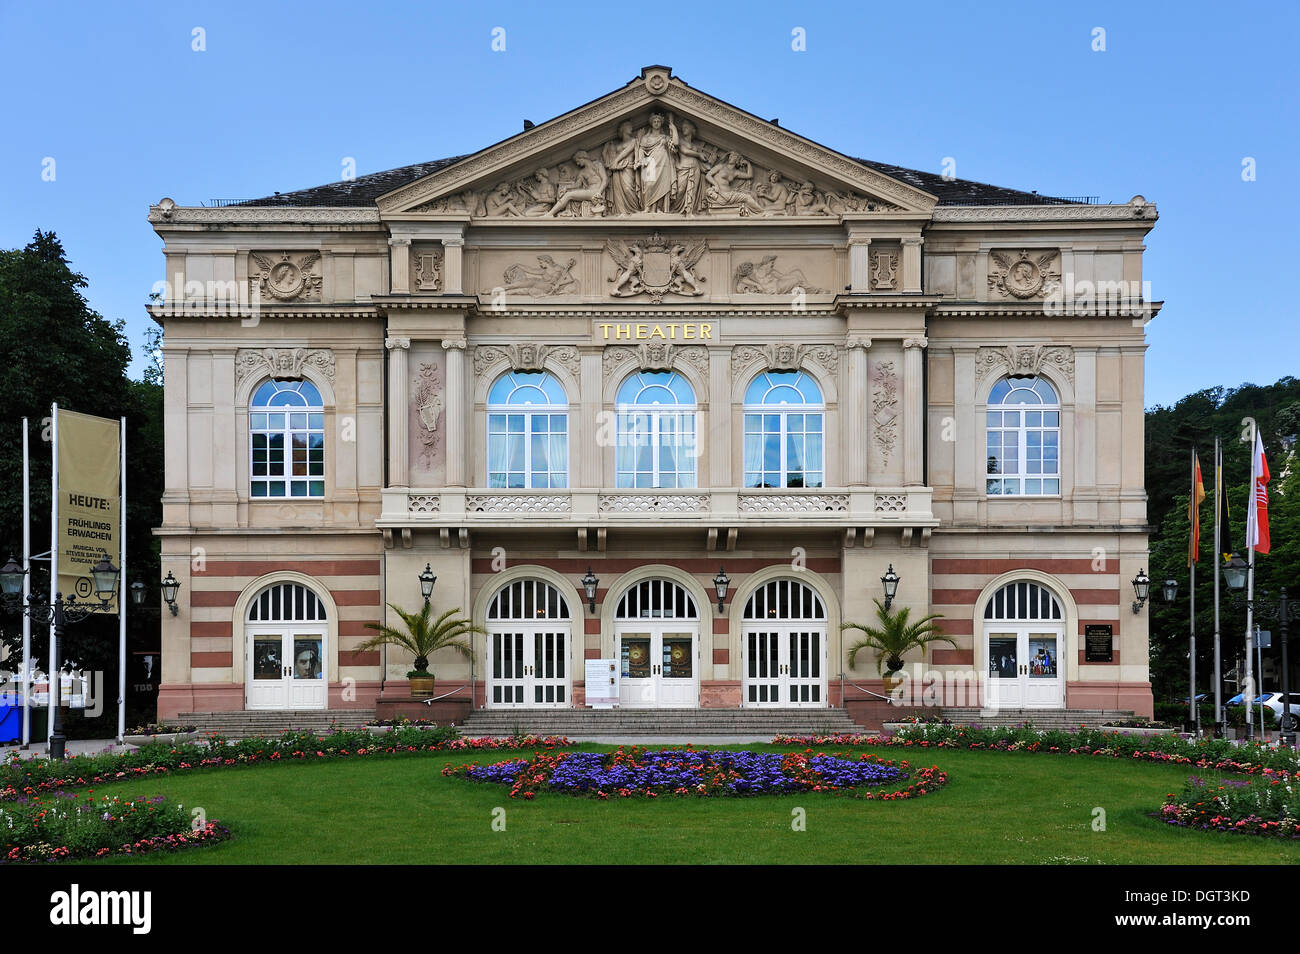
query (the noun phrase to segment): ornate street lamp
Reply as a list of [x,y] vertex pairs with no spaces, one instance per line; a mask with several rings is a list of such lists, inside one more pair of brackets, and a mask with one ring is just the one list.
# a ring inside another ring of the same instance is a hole
[[897,592],[897,589],[901,578],[894,570],[891,563],[888,567],[887,572],[880,578],[884,589],[885,599],[884,606],[886,611],[888,611]]
[[724,604],[730,583],[730,579],[725,573],[725,569],[720,566],[719,572],[713,579],[718,601],[718,612],[722,613],[724,609]]
[[167,575],[160,584],[163,597],[173,616],[178,615],[177,596],[180,585],[180,582],[175,579],[170,569]]
[[1223,568],[1224,579],[1229,589],[1235,591],[1241,591],[1246,587],[1249,564],[1235,553]]
[[[58,694],[62,638],[67,624],[83,620],[95,612],[109,610],[115,594],[120,571],[105,554],[91,569],[98,601],[79,601],[74,598],[64,599],[61,593],[57,593],[52,603],[44,603],[35,595],[29,595],[24,606],[21,597],[21,589],[23,578],[27,571],[17,563],[11,555],[8,561],[0,570],[0,602],[6,611],[23,613],[34,621],[53,625],[53,640],[50,681],[50,691]],[[66,740],[63,730],[61,699],[55,694],[54,717],[49,745],[49,757],[53,760],[63,760],[66,753]]]
[[589,610],[593,615],[595,611],[595,601],[599,580],[592,572],[590,565],[584,576],[580,582],[584,588],[589,604]]
[[418,577],[423,598],[426,604],[430,601],[432,591],[436,581],[436,576],[431,572],[431,563],[426,563],[425,569],[420,573]]
[[142,582],[138,580],[130,584],[130,592],[132,605],[136,607],[142,606],[146,597],[146,585]]
[[1165,602],[1170,603],[1175,603],[1179,584],[1176,579],[1168,579],[1164,581],[1162,589]]
[[1136,598],[1132,605],[1132,610],[1134,614],[1138,614],[1149,597],[1150,586],[1151,580],[1146,574],[1144,569],[1140,569],[1139,572],[1132,581]]

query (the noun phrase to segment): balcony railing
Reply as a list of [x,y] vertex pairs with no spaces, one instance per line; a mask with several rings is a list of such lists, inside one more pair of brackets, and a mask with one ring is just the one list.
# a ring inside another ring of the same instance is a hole
[[383,509],[377,525],[384,527],[506,526],[517,522],[582,526],[662,525],[665,519],[685,524],[770,524],[803,523],[834,526],[937,526],[932,509],[932,492],[930,487],[856,487],[801,489],[697,488],[676,490],[592,489],[507,490],[494,488],[390,488],[383,491]]

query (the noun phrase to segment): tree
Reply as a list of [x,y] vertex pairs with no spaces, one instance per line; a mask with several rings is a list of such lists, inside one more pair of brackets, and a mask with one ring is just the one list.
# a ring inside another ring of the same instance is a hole
[[[0,478],[6,490],[0,498],[0,561],[20,551],[22,536],[22,465],[21,418],[29,419],[32,550],[42,552],[49,548],[51,433],[48,420],[52,402],[66,409],[109,418],[127,417],[127,574],[120,582],[124,594],[133,578],[152,583],[159,578],[158,548],[151,530],[161,522],[162,458],[162,388],[159,380],[132,381],[126,373],[132,355],[121,320],[112,323],[91,309],[81,291],[89,285],[85,277],[73,271],[56,235],[39,231],[24,249],[0,250],[0,392],[6,397],[6,412],[0,422]],[[117,666],[117,618],[97,616],[68,628],[64,655],[87,669],[104,671],[107,693],[114,698]],[[159,648],[159,618],[128,613],[128,647]],[[0,617],[0,642],[11,652],[6,664],[12,669],[21,650],[21,625],[13,615]],[[33,654],[37,660],[48,659],[48,630],[33,625]],[[34,563],[32,591],[48,594],[48,563]]]
[[409,613],[392,604],[388,605],[401,619],[405,628],[401,629],[384,624],[366,623],[368,628],[376,630],[378,634],[358,646],[358,651],[368,651],[386,644],[399,646],[411,652],[414,657],[412,673],[428,674],[429,656],[444,648],[453,648],[467,658],[472,657],[472,651],[468,644],[460,641],[460,637],[473,633],[486,633],[486,630],[459,616],[460,608],[445,611],[437,620],[431,620],[431,605],[426,601],[419,613]]
[[853,668],[859,652],[867,648],[876,652],[878,672],[895,673],[903,668],[902,656],[912,649],[923,648],[931,642],[942,641],[956,647],[955,641],[944,633],[939,625],[932,621],[943,617],[939,614],[930,614],[914,622],[910,622],[910,606],[890,612],[879,599],[875,599],[879,627],[844,621],[841,625],[841,630],[859,630],[864,637],[850,648],[848,659],[849,668]]

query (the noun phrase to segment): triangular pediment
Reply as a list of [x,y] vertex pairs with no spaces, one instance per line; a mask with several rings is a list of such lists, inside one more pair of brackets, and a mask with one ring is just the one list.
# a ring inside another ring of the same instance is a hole
[[938,200],[932,195],[686,85],[665,67],[649,67],[627,86],[378,198],[383,217],[454,214],[491,221],[527,218],[590,222],[647,217],[767,220],[777,218],[827,219],[848,213],[928,215]]

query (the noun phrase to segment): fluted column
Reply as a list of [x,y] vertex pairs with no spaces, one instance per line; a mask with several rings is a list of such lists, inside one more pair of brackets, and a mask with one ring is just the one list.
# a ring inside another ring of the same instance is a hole
[[841,447],[845,449],[846,482],[850,486],[860,486],[867,483],[868,414],[869,395],[867,350],[871,347],[871,338],[858,336],[849,338],[845,344],[848,351],[847,370],[848,376],[844,389],[845,398],[842,403],[845,432]]
[[924,481],[924,444],[923,363],[924,359],[923,350],[929,343],[925,337],[904,338],[903,413],[904,445],[904,485],[909,486],[921,485]]
[[409,486],[408,463],[408,411],[406,394],[409,385],[408,362],[410,339],[403,337],[390,337],[385,339],[385,346],[388,351],[388,396],[386,409],[388,424],[388,485],[396,487]]
[[446,484],[450,487],[464,487],[466,483],[466,447],[465,443],[466,425],[464,352],[466,347],[466,339],[444,339],[441,343],[446,352],[446,461]]

